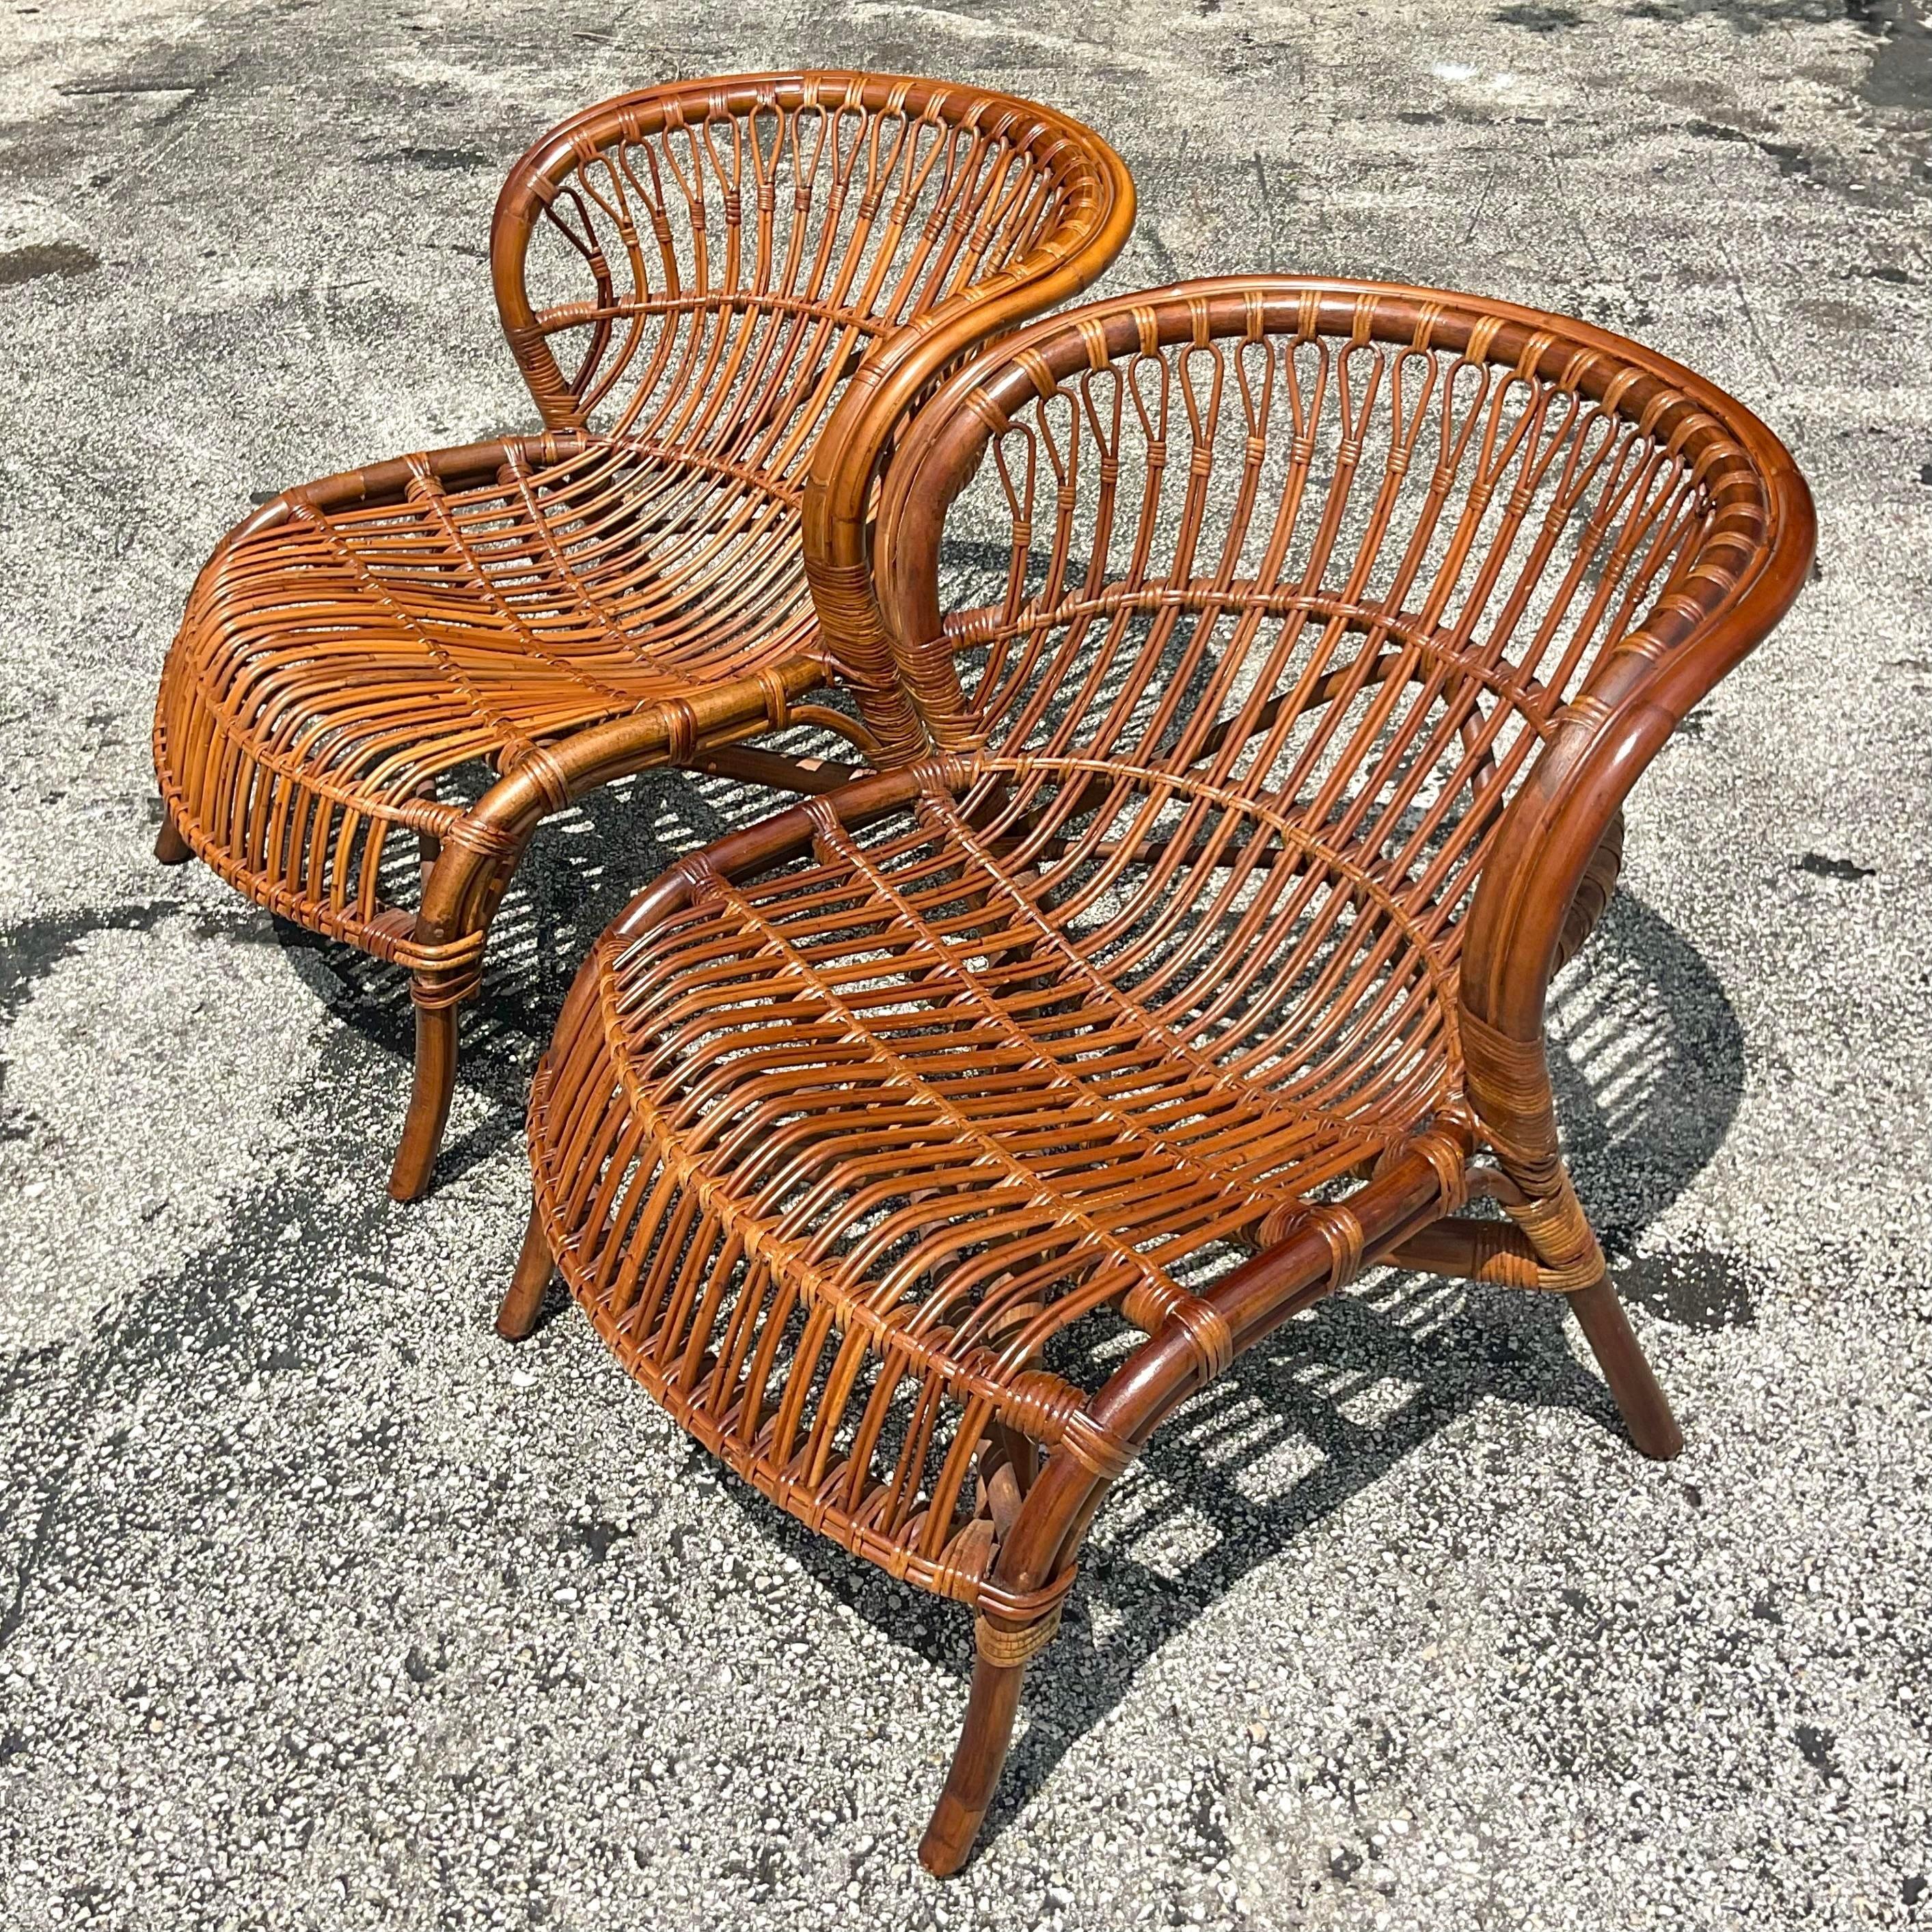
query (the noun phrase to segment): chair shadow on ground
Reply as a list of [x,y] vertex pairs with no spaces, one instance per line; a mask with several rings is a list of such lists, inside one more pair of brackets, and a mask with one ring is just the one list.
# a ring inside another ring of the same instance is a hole
[[[1098,1518],[1060,1633],[1028,1685],[1028,1719],[986,1823],[990,1840],[1040,1789],[1066,1750],[1118,1706],[1144,1664],[1245,1578],[1484,1400],[1572,1412],[1620,1433],[1608,1393],[1571,1351],[1558,1299],[1388,1272],[1289,1322],[1171,1420]],[[1742,1032],[1721,985],[1681,933],[1627,891],[1616,895],[1584,953],[1557,983],[1551,1006],[1552,1069],[1572,1168],[1628,1300],[1669,1322],[1705,1329],[1751,1318],[1750,1279],[1733,1257],[1682,1245],[1640,1255],[1639,1244],[1722,1145],[1743,1093]],[[683,851],[783,807],[787,798],[736,784],[655,772],[596,795],[541,830],[500,914],[482,995],[464,1016],[463,1082],[488,1105],[484,1119],[446,1147],[436,1178],[445,1186],[520,1136],[526,1082],[579,961],[632,893]],[[971,1667],[968,1622],[826,1543],[728,1474],[722,1484],[757,1530],[880,1630],[963,1680]],[[299,971],[352,1028],[407,1064],[413,1024],[404,977],[351,951],[278,926]],[[399,1127],[408,1083],[399,1070],[394,1114]]]

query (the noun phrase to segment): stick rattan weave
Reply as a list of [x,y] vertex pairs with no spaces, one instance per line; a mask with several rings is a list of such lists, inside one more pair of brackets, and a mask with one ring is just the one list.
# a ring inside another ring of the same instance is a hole
[[[568,998],[531,1098],[535,1211],[499,1327],[528,1333],[554,1264],[618,1358],[682,1426],[788,1511],[898,1576],[976,1609],[978,1654],[965,1730],[921,1855],[940,1872],[964,1860],[1000,1772],[1028,1660],[1051,1640],[1093,1513],[1165,1415],[1282,1321],[1384,1260],[1569,1297],[1640,1449],[1666,1457],[1682,1438],[1619,1307],[1560,1154],[1542,1036],[1546,989],[1608,896],[1621,853],[1622,798],[1678,721],[1781,616],[1805,574],[1814,540],[1809,495],[1785,450],[1747,410],[1676,364],[1577,322],[1433,291],[1272,278],[1209,282],[1091,305],[1023,330],[952,380],[900,442],[885,480],[875,550],[891,662],[928,747],[694,855],[641,895],[596,946]],[[829,463],[814,471],[814,498],[864,489]]]
[[[455,1078],[455,1006],[476,991],[490,920],[535,826],[592,788],[656,763],[730,764],[735,741],[794,722],[832,726],[868,758],[916,730],[886,658],[861,563],[870,486],[908,410],[964,351],[1084,286],[1116,254],[1132,222],[1132,189],[1118,156],[1084,128],[1032,103],[962,86],[860,74],[813,73],[700,80],[645,90],[587,110],[548,135],[510,173],[492,226],[493,279],[505,332],[547,425],[546,433],[404,458],[287,490],[230,533],[199,578],[164,673],[154,732],[166,860],[197,854],[250,898],[312,930],[409,968],[418,1018],[416,1084],[391,1190],[406,1198],[426,1186]],[[800,499],[813,453],[829,453],[857,482],[844,513],[804,528]],[[736,754],[757,776],[808,784],[800,767],[760,752]],[[860,717],[800,700],[836,681],[856,692]]]

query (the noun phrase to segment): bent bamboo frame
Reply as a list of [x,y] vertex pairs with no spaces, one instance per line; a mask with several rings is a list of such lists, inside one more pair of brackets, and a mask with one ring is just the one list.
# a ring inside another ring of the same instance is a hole
[[[683,1427],[784,1509],[898,1576],[975,1608],[978,1654],[965,1730],[921,1852],[941,1873],[966,1858],[999,1774],[1028,1662],[1050,1642],[1093,1514],[1163,1418],[1280,1322],[1384,1260],[1567,1297],[1640,1450],[1669,1456],[1682,1437],[1624,1318],[1562,1160],[1541,1039],[1547,982],[1603,909],[1622,856],[1623,796],[1672,724],[1778,620],[1804,579],[1815,535],[1808,494],[1783,446],[1742,406],[1666,358],[1577,322],[1444,292],[1274,277],[1210,281],[1096,304],[1024,329],[953,376],[911,423],[886,471],[873,548],[841,566],[889,652],[901,707],[887,728],[934,748],[724,840],[670,869],[601,939],[576,981],[532,1090],[532,1220],[499,1327],[527,1334],[554,1264],[621,1362]],[[990,592],[948,614],[941,590],[947,530],[1005,530]],[[815,472],[807,502],[849,524],[859,497],[847,476]]]
[[[904,754],[904,711],[876,626],[839,575],[874,476],[911,404],[964,350],[1084,286],[1117,254],[1132,223],[1132,189],[1118,157],[1089,131],[1046,107],[982,89],[891,76],[807,72],[707,79],[650,88],[586,110],[548,135],[510,171],[492,224],[492,274],[504,331],[548,427],[545,433],[396,459],[286,491],[230,533],[200,577],[163,674],[154,733],[166,860],[198,854],[231,884],[284,917],[409,969],[418,1016],[417,1080],[391,1190],[408,1198],[426,1186],[455,1077],[454,1008],[476,991],[494,913],[536,825],[590,789],[653,764],[703,765],[758,731],[809,721],[845,732],[863,759]],[[862,487],[839,515],[805,514],[808,466],[826,439]],[[803,702],[818,686],[850,685],[860,718]],[[540,304],[532,283],[562,272],[577,280]],[[741,769],[782,779],[784,763],[768,754]]]

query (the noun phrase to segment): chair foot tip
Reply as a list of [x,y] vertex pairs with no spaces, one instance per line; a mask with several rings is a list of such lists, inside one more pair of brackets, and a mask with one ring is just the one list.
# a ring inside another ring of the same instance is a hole
[[945,1879],[956,1874],[968,1862],[977,1837],[981,1817],[957,1804],[949,1794],[942,1796],[938,1810],[929,1821],[918,1848],[919,1862],[934,1877]]
[[936,1844],[930,1834],[920,1842],[917,1854],[920,1863],[932,1877],[944,1880],[956,1874],[965,1862],[965,1852],[944,1844]]
[[1658,1462],[1668,1462],[1674,1460],[1684,1451],[1685,1440],[1681,1430],[1672,1425],[1669,1430],[1634,1439],[1638,1451],[1647,1459]]

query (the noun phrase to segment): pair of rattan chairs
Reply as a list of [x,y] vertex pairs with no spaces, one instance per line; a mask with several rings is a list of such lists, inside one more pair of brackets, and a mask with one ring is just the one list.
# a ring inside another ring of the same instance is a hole
[[[860,74],[801,74],[692,82],[628,95],[565,123],[512,170],[491,235],[497,304],[544,432],[398,460],[284,492],[226,538],[200,578],[164,674],[154,735],[166,860],[197,854],[262,905],[410,970],[418,1022],[415,1085],[391,1185],[404,1198],[427,1186],[455,1078],[456,1009],[476,989],[490,921],[535,829],[596,786],[664,764],[790,788],[805,800],[675,864],[598,940],[566,999],[530,1105],[535,1209],[499,1328],[527,1334],[556,1270],[620,1360],[682,1427],[782,1508],[894,1575],[977,1611],[969,1715],[921,1856],[941,1873],[964,1861],[1000,1774],[1027,1664],[1053,1636],[1089,1521],[1163,1417],[1295,1312],[1384,1262],[1567,1296],[1640,1449],[1668,1457],[1682,1438],[1618,1305],[1561,1156],[1542,1033],[1546,988],[1604,905],[1619,864],[1622,797],[1676,723],[1785,611],[1812,554],[1812,509],[1787,453],[1741,406],[1664,357],[1573,320],[1424,289],[1255,275],[1108,299],[1018,328],[1099,275],[1130,234],[1132,185],[1107,143],[1052,110],[971,87]],[[802,724],[841,734],[849,764],[744,742]]]

